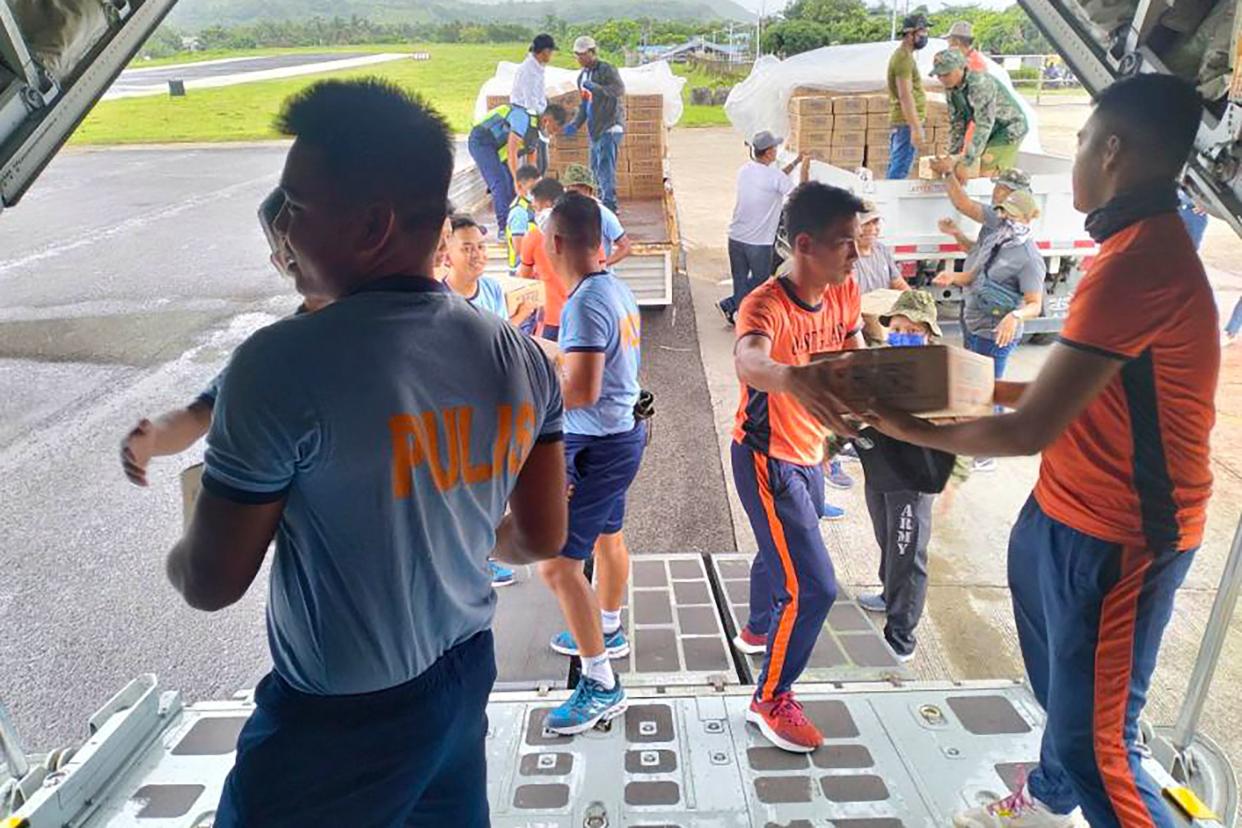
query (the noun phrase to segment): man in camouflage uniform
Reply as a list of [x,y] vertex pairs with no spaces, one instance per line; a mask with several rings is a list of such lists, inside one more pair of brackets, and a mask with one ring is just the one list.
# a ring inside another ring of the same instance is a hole
[[[954,48],[936,54],[932,70],[946,90],[951,122],[950,153],[961,156],[955,170],[960,181],[974,174],[987,175],[1015,165],[1019,146],[1028,131],[1027,120],[1012,91],[989,75],[968,70],[964,56]],[[975,127],[969,144],[965,139],[967,127],[973,121]]]

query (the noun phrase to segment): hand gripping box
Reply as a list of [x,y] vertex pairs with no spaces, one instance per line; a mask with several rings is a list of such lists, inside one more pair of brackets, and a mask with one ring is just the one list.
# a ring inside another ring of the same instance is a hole
[[870,400],[875,399],[912,414],[927,418],[976,417],[993,414],[994,368],[992,359],[954,346],[930,345],[918,347],[888,347],[817,354],[812,359],[839,362],[840,368],[831,374],[830,383],[838,395],[849,404],[865,407]]

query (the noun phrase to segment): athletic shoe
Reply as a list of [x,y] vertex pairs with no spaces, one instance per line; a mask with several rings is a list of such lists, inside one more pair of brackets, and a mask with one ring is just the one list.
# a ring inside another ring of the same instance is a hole
[[591,729],[599,723],[608,721],[620,715],[626,710],[628,703],[619,678],[611,691],[605,688],[599,681],[583,676],[570,698],[548,713],[544,723],[547,730],[563,735],[574,735]]
[[899,652],[894,649],[893,652],[897,662],[901,664],[905,664],[911,662],[915,657],[915,650],[908,653],[903,653]]
[[743,627],[739,634],[733,638],[733,643],[736,649],[744,654],[753,655],[765,654],[767,647],[768,639],[766,635],[760,635],[752,632],[748,626]]
[[746,714],[746,721],[756,725],[760,731],[773,745],[789,752],[812,753],[823,743],[823,736],[816,726],[806,717],[802,705],[794,699],[792,692],[785,692],[769,702],[760,702],[757,698],[752,700]]
[[855,462],[859,462],[860,460],[856,447],[852,442],[846,442],[837,454],[837,458],[848,460]]
[[512,584],[516,582],[516,576],[515,571],[489,560],[489,565],[491,572],[491,583],[494,588],[504,587]]
[[972,464],[972,471],[984,473],[996,471],[998,466],[996,460],[992,458],[975,458]]
[[722,302],[717,304],[717,306],[728,326],[733,327],[735,324],[735,312],[727,309]]
[[846,510],[842,508],[834,506],[825,502],[821,516],[821,520],[832,521],[839,521],[845,519],[846,515]]
[[1088,828],[1079,808],[1067,815],[1053,813],[1043,803],[1031,796],[1025,784],[1018,791],[1000,800],[955,814],[952,822],[956,828]]
[[859,607],[866,611],[881,614],[886,614],[886,602],[882,593],[880,594],[872,594],[860,595],[856,600]]
[[854,481],[852,477],[843,471],[840,459],[833,459],[829,465],[829,472],[825,477],[827,484],[835,489],[846,490],[854,487]]
[[[620,658],[629,654],[630,646],[622,628],[618,628],[614,633],[604,636],[605,642],[605,651],[609,658]],[[562,631],[552,638],[550,645],[553,650],[561,654],[569,656],[580,656],[580,651],[570,631]]]

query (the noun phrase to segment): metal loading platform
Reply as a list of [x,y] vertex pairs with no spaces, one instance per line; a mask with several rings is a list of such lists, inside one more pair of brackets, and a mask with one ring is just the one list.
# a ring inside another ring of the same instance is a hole
[[[747,613],[747,555],[635,554],[623,620],[633,645],[631,656],[614,662],[630,698],[627,712],[607,725],[571,738],[545,731],[546,713],[570,694],[570,659],[552,653],[546,642],[563,626],[556,602],[531,568],[519,568],[519,583],[500,590],[495,632],[499,679],[488,708],[488,795],[493,825],[509,828],[759,826],[766,828],[912,828],[950,825],[953,812],[1015,791],[1038,756],[1045,714],[1020,682],[909,682],[870,616],[844,595],[833,608],[798,694],[826,741],[813,755],[790,754],[773,747],[744,719],[760,664],[735,652],[729,642]],[[20,827],[208,828],[232,759],[237,736],[253,707],[248,691],[229,701],[183,705],[178,693],[164,692],[153,675],[134,680],[91,719],[91,737],[69,758],[41,761],[52,768],[30,792]],[[1176,784],[1160,764],[1148,758],[1147,768],[1164,787]],[[1219,825],[1210,819],[1178,824]]]

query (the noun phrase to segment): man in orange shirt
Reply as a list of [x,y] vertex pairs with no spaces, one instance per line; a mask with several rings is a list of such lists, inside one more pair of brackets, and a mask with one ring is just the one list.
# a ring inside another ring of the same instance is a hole
[[532,204],[535,210],[535,225],[523,238],[517,275],[522,278],[534,278],[544,282],[546,298],[537,335],[555,343],[559,336],[560,315],[568,294],[567,284],[556,273],[545,251],[543,229],[554,205],[565,191],[558,180],[544,177],[531,190]]
[[[518,275],[523,278],[536,278],[544,282],[546,294],[543,317],[536,335],[556,343],[559,337],[561,311],[568,297],[567,281],[556,272],[545,249],[543,228],[556,202],[567,191],[557,179],[543,178],[531,191],[532,203],[536,212],[535,227],[523,237]],[[601,244],[599,259],[602,268],[606,258],[604,248]]]
[[837,592],[834,570],[818,527],[824,499],[823,458],[828,429],[839,424],[834,401],[817,382],[815,366],[809,366],[812,354],[863,347],[860,291],[852,273],[859,254],[855,242],[864,203],[845,190],[814,182],[799,185],[790,196],[785,212],[793,264],[790,275],[771,279],[753,290],[742,302],[736,321],[735,367],[743,388],[733,436],[732,463],[735,484],[760,547],[751,568],[749,621],[734,642],[745,653],[766,652],[764,668],[746,717],[775,745],[791,752],[812,752],[822,744],[822,736],[794,698],[791,687],[805,667]]
[[1084,818],[1095,828],[1174,825],[1158,786],[1140,767],[1137,725],[1175,595],[1200,544],[1212,482],[1209,447],[1220,358],[1214,297],[1189,235],[1178,216],[1177,180],[1192,148],[1203,107],[1192,84],[1170,75],[1144,74],[1117,82],[1098,95],[1095,110],[1080,133],[1073,175],[1075,208],[1088,213],[1087,228],[1102,252],[1079,285],[1060,339],[1035,382],[997,384],[997,402],[1017,409],[1010,414],[939,427],[886,409],[865,416],[894,438],[973,457],[1043,454],[1038,483],[1012,530],[1009,547],[1009,579],[1024,662],[1034,693],[1048,715],[1039,764],[1021,790],[1003,800],[956,815],[954,824],[968,828],[1078,826]]

